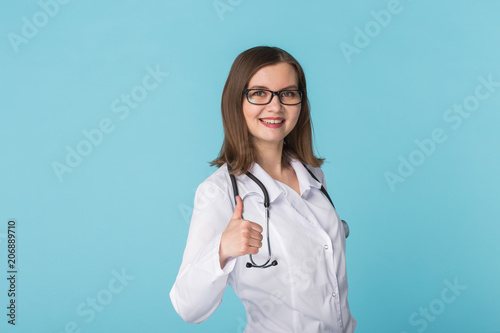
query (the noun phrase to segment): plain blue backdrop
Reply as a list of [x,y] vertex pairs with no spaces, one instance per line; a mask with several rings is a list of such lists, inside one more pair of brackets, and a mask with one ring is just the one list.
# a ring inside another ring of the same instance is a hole
[[257,45],[281,46],[301,62],[307,78],[317,154],[327,159],[323,167],[329,191],[341,217],[348,221],[352,230],[346,246],[350,305],[360,333],[500,332],[500,226],[499,222],[500,108],[500,2],[492,0],[269,1],[213,0],[197,1],[0,1],[0,108],[0,276],[7,276],[7,222],[13,218],[17,225],[16,327],[7,323],[8,282],[4,277],[0,283],[1,332],[242,332],[247,318],[242,304],[228,287],[222,305],[205,323],[185,324],[170,304],[169,293],[179,269],[186,240],[196,187],[215,170],[207,164],[218,155],[223,137],[220,107],[221,92],[232,62],[240,52]]

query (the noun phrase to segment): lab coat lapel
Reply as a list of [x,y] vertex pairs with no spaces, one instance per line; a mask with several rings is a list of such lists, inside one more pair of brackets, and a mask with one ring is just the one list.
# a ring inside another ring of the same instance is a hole
[[[303,163],[293,157],[290,162],[298,178],[301,197],[305,197],[312,188],[320,189],[322,184],[314,179],[305,168]],[[267,189],[270,201],[271,204],[283,191],[272,177],[257,163],[253,163],[253,164],[249,171],[258,179],[260,180]],[[253,193],[258,195],[259,204],[264,202],[264,196],[262,191],[258,184],[257,184],[245,174],[237,177],[239,189],[239,195],[243,198],[248,194]],[[312,171],[311,167],[308,168]]]
[[[297,176],[299,183],[301,197],[307,196],[312,187],[319,189],[321,188],[321,183],[315,180],[309,173],[301,162],[294,158],[289,161],[294,170]],[[308,167],[310,171],[313,168]],[[315,177],[319,178],[318,176]]]
[[[274,202],[278,195],[282,193],[281,189],[278,186],[273,178],[257,163],[253,163],[253,164],[249,171],[266,187],[269,197],[270,203]],[[237,177],[239,189],[239,194],[243,200],[246,195],[252,194],[256,194],[258,202],[264,204],[264,195],[262,190],[258,184],[251,179],[245,174],[244,174]]]
[[[319,222],[314,218],[315,215],[311,211],[305,201],[308,197],[311,190],[313,188],[320,190],[321,186],[320,182],[315,180],[306,169],[306,167],[299,160],[293,159],[290,162],[291,166],[293,167],[298,179],[299,183],[300,193],[300,198],[297,194],[296,196],[294,191],[291,191],[292,195],[288,197],[288,201],[290,202],[293,209],[306,221],[312,226],[316,228],[320,226]],[[312,168],[308,166],[309,170],[313,171]],[[321,177],[315,176],[319,179]],[[315,175],[317,174],[313,172]]]

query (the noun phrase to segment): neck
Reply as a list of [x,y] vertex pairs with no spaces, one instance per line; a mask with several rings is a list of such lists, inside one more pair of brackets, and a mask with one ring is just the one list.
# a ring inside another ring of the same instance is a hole
[[279,144],[275,145],[268,145],[264,146],[257,143],[254,144],[256,151],[256,162],[273,178],[281,178],[284,172],[288,167],[288,163],[282,161],[283,147],[283,139]]

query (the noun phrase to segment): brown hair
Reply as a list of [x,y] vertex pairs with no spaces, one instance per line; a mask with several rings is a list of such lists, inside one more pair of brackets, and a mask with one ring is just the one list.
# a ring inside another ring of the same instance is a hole
[[244,95],[243,90],[247,88],[248,83],[254,74],[263,67],[283,62],[290,64],[295,68],[298,79],[298,89],[304,92],[299,118],[294,128],[284,139],[282,162],[288,156],[296,158],[300,161],[314,167],[320,167],[325,159],[314,156],[313,150],[312,135],[313,130],[310,115],[310,107],[307,95],[305,75],[300,65],[295,58],[285,51],[276,47],[259,46],[247,50],[238,55],[232,66],[224,87],[221,103],[221,110],[225,137],[218,157],[210,162],[210,166],[216,165],[219,167],[226,163],[231,167],[230,173],[238,175],[247,172],[255,160],[255,153],[243,113],[242,107]]

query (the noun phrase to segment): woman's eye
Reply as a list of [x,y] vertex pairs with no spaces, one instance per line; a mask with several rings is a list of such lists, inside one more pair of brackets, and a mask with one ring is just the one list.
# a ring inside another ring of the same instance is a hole
[[290,98],[295,96],[295,92],[291,91],[285,91],[283,92],[282,93],[282,97]]
[[264,91],[258,90],[260,91],[256,91],[252,92],[252,96],[258,97],[262,97],[266,95],[266,92]]

